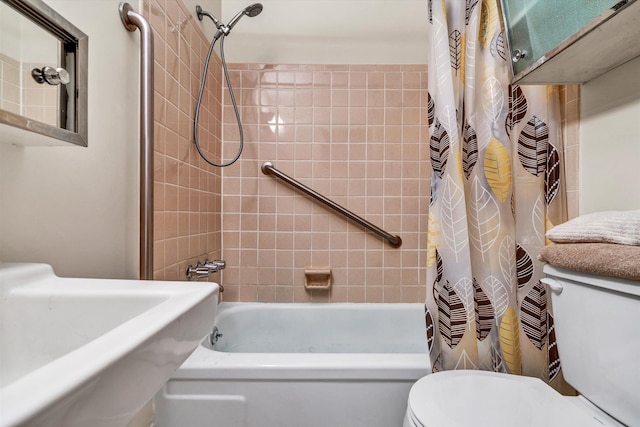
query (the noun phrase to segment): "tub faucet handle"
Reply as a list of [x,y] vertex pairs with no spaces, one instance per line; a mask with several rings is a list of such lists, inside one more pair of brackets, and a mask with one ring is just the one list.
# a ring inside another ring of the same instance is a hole
[[212,261],[206,260],[205,261],[204,265],[208,268],[209,268],[210,272],[216,272],[225,268],[227,263],[223,260],[216,260]]
[[186,278],[189,280],[194,279],[192,278],[199,279],[210,277],[211,271],[209,267],[198,262],[195,266],[189,265],[186,270]]

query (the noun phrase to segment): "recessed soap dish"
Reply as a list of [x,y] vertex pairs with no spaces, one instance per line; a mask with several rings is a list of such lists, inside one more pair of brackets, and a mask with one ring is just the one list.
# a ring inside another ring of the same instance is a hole
[[328,267],[321,268],[311,267],[305,267],[305,289],[312,290],[329,290],[331,286],[331,269]]

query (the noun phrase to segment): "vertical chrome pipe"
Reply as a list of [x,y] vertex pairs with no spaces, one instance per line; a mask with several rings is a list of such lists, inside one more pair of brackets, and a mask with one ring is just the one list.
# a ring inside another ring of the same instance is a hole
[[124,2],[119,5],[120,16],[125,28],[132,32],[140,28],[141,40],[140,71],[140,140],[141,144],[140,161],[140,280],[153,280],[153,160],[154,123],[153,88],[153,31],[147,20],[141,15],[135,12],[128,3]]

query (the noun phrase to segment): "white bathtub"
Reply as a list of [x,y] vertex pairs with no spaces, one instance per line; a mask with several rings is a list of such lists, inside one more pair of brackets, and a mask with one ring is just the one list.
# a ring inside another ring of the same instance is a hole
[[365,427],[401,427],[409,391],[413,383],[429,372],[424,320],[424,306],[420,304],[293,304],[221,303],[218,310],[216,325],[223,335],[212,350],[207,338],[177,371],[155,398],[157,427]]

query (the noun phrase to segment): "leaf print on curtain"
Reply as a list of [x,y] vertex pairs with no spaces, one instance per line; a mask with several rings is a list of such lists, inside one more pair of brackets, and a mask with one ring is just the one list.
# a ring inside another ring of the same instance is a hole
[[492,329],[495,322],[494,310],[489,299],[486,294],[478,284],[475,278],[473,280],[473,284],[475,304],[475,316],[477,337],[478,341],[483,341],[488,336]]
[[520,244],[517,244],[516,249],[516,259],[517,277],[518,289],[522,288],[528,284],[534,273],[534,266],[533,261],[527,252],[522,247]]
[[426,120],[430,132],[431,192],[427,236],[427,296],[425,307],[428,346],[433,370],[464,369],[486,369],[502,372],[538,376],[546,380],[561,378],[561,365],[556,351],[549,295],[539,281],[543,271],[535,257],[543,244],[546,226],[563,221],[564,194],[562,144],[557,89],[511,85],[504,36],[501,29],[497,0],[444,0],[434,4],[429,0],[428,109]]
[[513,307],[508,307],[505,314],[500,324],[500,342],[502,351],[502,355],[508,369],[508,373],[515,374],[522,374],[522,365],[519,333],[518,318]]
[[482,89],[482,94],[483,108],[490,122],[496,122],[503,111],[504,101],[504,95],[501,86],[501,84],[495,77],[491,76],[484,81]]
[[549,343],[548,344],[548,369],[549,381],[554,381],[558,377],[561,368],[560,363],[559,354],[558,354],[553,317],[550,312],[547,312],[548,336]]
[[[469,234],[467,230],[467,225],[466,216],[460,214],[465,212],[464,199],[464,192],[461,187],[457,185],[452,177],[448,175],[445,180],[442,190],[442,198],[438,201],[440,206],[440,219],[442,238],[445,242],[446,246],[453,255],[456,263],[463,259],[469,253],[466,250],[468,246]],[[445,246],[440,248],[444,250]]]
[[473,181],[470,195],[468,201],[467,219],[469,224],[469,236],[474,248],[480,253],[483,261],[485,260],[485,253],[489,251],[500,235],[501,220],[500,217],[500,209],[498,203],[482,185],[476,176]]
[[518,141],[518,151],[519,159],[526,171],[536,176],[542,174],[546,169],[547,156],[549,144],[549,130],[547,124],[535,116],[529,120],[520,134]]
[[471,279],[464,277],[457,282],[452,288],[460,298],[463,303],[465,307],[467,318],[467,325],[470,325],[475,319],[474,289],[472,284]]
[[481,24],[479,38],[480,43],[485,50],[489,45],[496,33],[499,23],[498,10],[496,2],[491,0],[483,0],[482,3]]
[[430,94],[429,92],[428,95],[428,126],[431,126],[433,122],[434,118],[435,106],[433,99]]
[[459,30],[454,30],[449,36],[450,51],[451,67],[455,70],[456,74],[460,72],[463,65],[464,56],[463,52],[462,39],[462,34]]
[[475,131],[468,122],[465,122],[463,133],[462,161],[465,178],[468,180],[478,159],[478,139]]
[[548,207],[553,201],[559,189],[560,183],[560,170],[561,172],[559,154],[556,148],[551,144],[549,144],[548,155],[546,160],[545,179],[545,202]]
[[518,85],[510,85],[508,90],[509,96],[509,110],[506,122],[506,133],[510,135],[512,128],[523,119],[527,112],[527,103],[522,90]]
[[467,320],[466,311],[464,305],[456,292],[452,288],[447,280],[444,287],[438,294],[438,305],[439,331],[445,342],[450,348],[454,348],[461,340],[466,330]]
[[520,315],[524,332],[529,339],[538,349],[542,349],[546,341],[548,332],[547,327],[547,300],[546,291],[541,282],[538,282],[525,297],[521,305],[521,313]]
[[434,328],[433,319],[429,311],[425,309],[425,314],[426,332],[428,349],[430,352],[433,346],[434,330]]
[[495,38],[495,40],[491,46],[493,56],[499,55],[505,62],[507,59],[507,49],[504,37],[504,35],[501,31]]
[[439,120],[436,118],[433,132],[430,139],[431,164],[434,172],[441,178],[446,167],[450,147],[449,136],[446,130]]
[[497,197],[500,202],[505,202],[511,196],[512,174],[510,153],[506,147],[501,142],[494,138],[490,142],[486,149],[484,161],[484,170],[487,181],[492,190],[493,194]]

